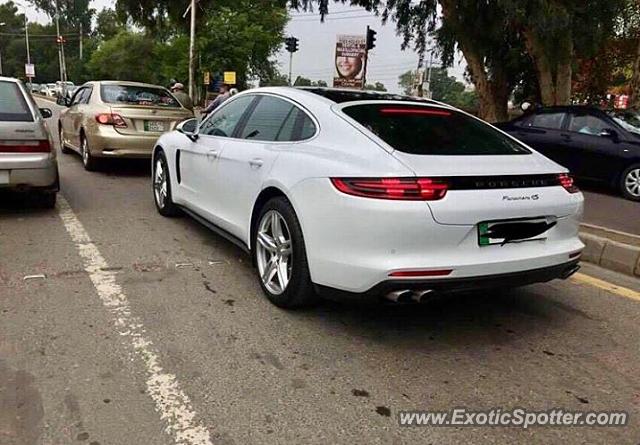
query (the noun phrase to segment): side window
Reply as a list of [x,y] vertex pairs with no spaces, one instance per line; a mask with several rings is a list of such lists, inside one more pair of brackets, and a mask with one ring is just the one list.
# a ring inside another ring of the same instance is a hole
[[263,141],[290,140],[290,132],[288,136],[281,131],[287,122],[290,121],[295,111],[295,107],[290,103],[284,100],[270,96],[262,96],[260,100],[248,119],[242,131],[240,138]]
[[80,99],[80,103],[83,104],[88,104],[90,98],[92,93],[92,88],[85,88],[82,93],[82,98]]
[[523,126],[528,127],[534,127],[552,129],[561,129],[565,114],[566,113],[541,113],[532,116],[525,122]]
[[83,96],[86,90],[86,88],[83,88],[76,91],[71,101],[70,106],[76,105],[80,103]]
[[226,137],[230,137],[243,116],[245,112],[255,98],[253,95],[239,97],[224,104],[213,113],[211,117],[203,122],[200,128],[200,134]]
[[598,117],[590,115],[573,115],[569,127],[569,131],[590,135],[599,135],[604,129],[612,127],[605,121]]

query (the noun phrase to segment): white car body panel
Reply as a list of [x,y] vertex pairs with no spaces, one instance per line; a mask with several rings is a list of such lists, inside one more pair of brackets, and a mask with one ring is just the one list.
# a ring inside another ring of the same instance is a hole
[[[262,191],[268,188],[278,189],[291,202],[303,230],[311,278],[315,284],[360,294],[388,279],[391,271],[413,269],[454,269],[448,278],[477,277],[538,269],[570,262],[570,256],[584,247],[577,235],[583,208],[582,193],[570,193],[560,186],[486,190],[450,190],[443,199],[436,201],[397,201],[356,197],[339,192],[328,178],[342,177],[483,176],[557,174],[567,170],[532,150],[526,155],[473,156],[419,156],[398,152],[339,111],[342,106],[314,93],[288,88],[262,88],[237,95],[252,94],[277,95],[295,103],[312,117],[318,129],[315,136],[305,141],[289,143],[262,142],[202,135],[196,142],[176,131],[161,136],[157,144],[164,151],[168,161],[174,202],[191,210],[238,238],[247,248],[251,248],[251,218],[256,200]],[[557,225],[545,233],[545,239],[504,245],[478,246],[477,223],[481,221],[542,216],[557,217]],[[178,184],[175,168],[177,149],[181,150],[180,160],[182,182]],[[260,168],[249,164],[254,158],[262,161]],[[207,157],[208,151],[216,151],[216,158]]]

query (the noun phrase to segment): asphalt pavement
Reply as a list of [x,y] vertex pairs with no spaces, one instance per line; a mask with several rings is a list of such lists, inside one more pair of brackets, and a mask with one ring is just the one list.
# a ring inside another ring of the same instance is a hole
[[[274,307],[263,297],[248,258],[241,251],[187,217],[168,219],[158,215],[153,205],[149,162],[110,162],[100,172],[84,172],[79,155],[60,155],[62,198],[55,210],[38,209],[16,196],[0,198],[0,444],[299,444],[598,443],[637,444],[640,438],[640,281],[586,265],[578,278],[500,292],[488,292],[440,298],[421,306],[357,306],[327,302],[309,310],[288,312]],[[496,427],[399,427],[399,410],[446,410],[456,407],[475,409],[506,408],[626,411],[630,417],[626,427],[536,427],[527,429]]]

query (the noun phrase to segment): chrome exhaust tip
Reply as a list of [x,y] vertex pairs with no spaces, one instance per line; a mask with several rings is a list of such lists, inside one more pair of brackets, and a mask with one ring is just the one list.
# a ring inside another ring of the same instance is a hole
[[412,301],[413,292],[407,289],[399,290],[390,292],[385,295],[385,299],[395,303],[406,303]]
[[577,272],[580,268],[580,266],[579,265],[575,265],[567,269],[562,273],[561,278],[563,279],[567,279]]
[[424,302],[422,301],[427,299],[424,297],[430,294],[433,293],[433,289],[426,289],[424,290],[414,291],[411,296],[412,300],[418,303]]

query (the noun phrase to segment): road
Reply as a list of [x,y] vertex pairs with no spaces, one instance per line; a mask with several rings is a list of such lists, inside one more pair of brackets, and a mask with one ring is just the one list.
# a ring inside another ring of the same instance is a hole
[[[117,162],[96,173],[84,172],[78,155],[60,155],[62,196],[56,210],[39,210],[14,197],[0,202],[0,443],[7,444],[285,444],[533,443],[600,443],[637,444],[640,437],[640,281],[587,266],[578,278],[505,291],[441,298],[420,306],[355,306],[326,302],[312,309],[287,313],[264,300],[246,255],[188,218],[167,219],[158,215],[152,202],[148,162]],[[496,427],[398,427],[399,410],[447,410],[455,407],[589,410],[625,410],[631,418],[627,427],[538,427],[525,429]],[[605,290],[610,282],[626,288]]]
[[636,235],[640,235],[640,202],[633,202],[616,195],[611,191],[600,188],[594,188],[591,184],[583,190],[585,197],[585,207],[584,222]]

